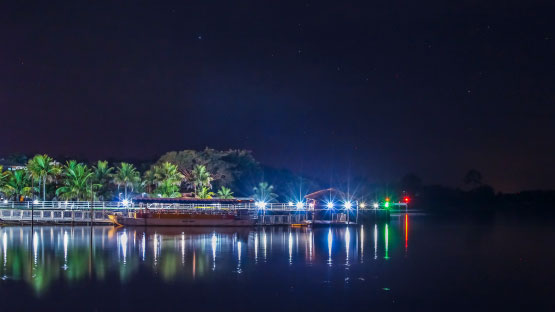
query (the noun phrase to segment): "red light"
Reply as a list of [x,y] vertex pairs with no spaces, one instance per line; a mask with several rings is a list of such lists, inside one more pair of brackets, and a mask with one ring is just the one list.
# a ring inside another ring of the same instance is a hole
[[409,197],[404,197],[404,200],[407,204],[409,201]]

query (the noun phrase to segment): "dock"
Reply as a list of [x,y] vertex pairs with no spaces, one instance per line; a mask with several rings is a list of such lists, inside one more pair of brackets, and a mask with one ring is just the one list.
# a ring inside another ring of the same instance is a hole
[[109,225],[113,223],[108,216],[117,213],[130,216],[135,212],[147,210],[152,211],[170,211],[188,213],[214,213],[247,214],[256,220],[256,225],[265,226],[344,225],[356,225],[369,220],[389,218],[389,210],[383,209],[363,209],[357,206],[350,209],[334,209],[318,208],[311,204],[295,205],[288,203],[266,203],[263,207],[251,202],[229,204],[215,203],[155,203],[146,205],[129,202],[118,202],[96,201],[92,202],[80,201],[62,201],[24,202],[2,201],[0,205],[0,224],[45,224],[52,225],[56,224],[73,225],[93,224]]

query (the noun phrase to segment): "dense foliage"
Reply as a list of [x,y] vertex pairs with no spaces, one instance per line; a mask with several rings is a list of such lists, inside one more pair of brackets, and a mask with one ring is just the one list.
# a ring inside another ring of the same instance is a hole
[[[275,201],[280,195],[286,201],[294,194],[297,182],[304,187],[315,184],[305,178],[298,177],[288,170],[276,170],[261,166],[254,158],[250,152],[245,150],[234,150],[220,151],[208,148],[201,151],[187,150],[167,153],[148,167],[138,166],[145,169],[142,174],[134,164],[127,162],[116,162],[111,166],[109,162],[100,160],[90,166],[83,162],[68,160],[63,164],[46,155],[37,155],[29,159],[22,157],[27,163],[24,170],[7,171],[0,168],[0,195],[11,200],[28,200],[32,199],[51,200],[120,200],[137,196],[147,196],[167,198],[190,196],[201,198],[220,198],[229,199],[235,196],[263,198],[268,201]],[[276,189],[272,184],[276,183],[281,186]]]

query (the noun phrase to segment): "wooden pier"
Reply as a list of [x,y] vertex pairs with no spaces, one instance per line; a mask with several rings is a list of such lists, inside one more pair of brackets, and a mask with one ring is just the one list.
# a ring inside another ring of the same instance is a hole
[[68,202],[61,201],[39,202],[0,202],[0,224],[71,224],[75,225],[84,224],[101,224],[108,225],[113,223],[108,216],[115,213],[131,216],[137,211],[142,211],[146,208],[150,211],[177,211],[185,213],[224,213],[247,214],[257,221],[254,224],[264,226],[317,225],[354,225],[377,219],[389,219],[389,210],[381,209],[362,209],[357,206],[350,209],[340,208],[335,209],[319,208],[309,204],[293,206],[289,203],[269,203],[261,207],[250,202],[238,204],[225,204],[217,203],[206,204],[190,203],[186,204],[166,203],[158,203],[145,206],[134,203],[110,202]]

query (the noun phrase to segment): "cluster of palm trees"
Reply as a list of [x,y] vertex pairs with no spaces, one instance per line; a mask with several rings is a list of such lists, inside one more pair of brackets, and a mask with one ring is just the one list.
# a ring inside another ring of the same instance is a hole
[[[195,165],[192,170],[180,170],[177,165],[168,162],[164,162],[154,166],[149,170],[146,171],[143,178],[145,187],[149,193],[155,194],[160,197],[167,197],[169,198],[181,196],[180,189],[184,182],[186,188],[192,189],[197,198],[208,199],[216,195],[212,190],[212,182],[214,178],[208,171],[204,165]],[[226,199],[233,198],[233,193],[229,188],[222,186],[217,192],[217,197]]]
[[[117,197],[121,199],[127,199],[133,193],[147,193],[153,196],[169,198],[182,196],[181,188],[192,189],[196,197],[206,199],[215,196],[219,198],[233,198],[233,192],[223,185],[215,194],[212,190],[213,176],[209,173],[204,165],[197,165],[191,170],[180,170],[177,165],[167,162],[154,165],[142,175],[133,164],[123,162],[114,167],[110,167],[107,161],[99,161],[93,166],[71,160],[62,165],[47,155],[37,155],[28,161],[26,168],[12,171],[5,171],[0,165],[0,193],[7,198],[20,201],[26,198],[42,199],[44,201],[48,199],[73,200],[112,200]],[[117,196],[113,193],[117,190]]]

